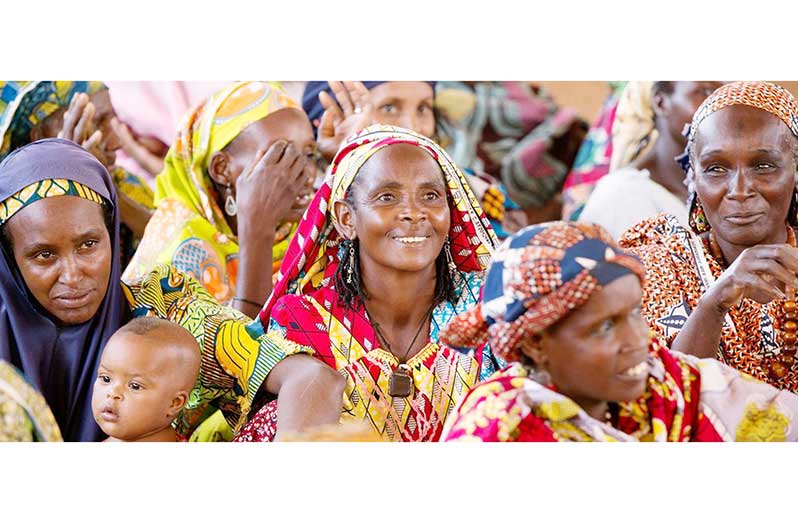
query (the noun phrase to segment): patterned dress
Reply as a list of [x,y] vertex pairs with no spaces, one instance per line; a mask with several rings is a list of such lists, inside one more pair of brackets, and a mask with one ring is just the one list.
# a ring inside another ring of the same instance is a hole
[[571,399],[532,380],[524,367],[516,362],[472,390],[446,425],[443,437],[444,441],[649,441],[666,442],[689,441],[794,441],[798,438],[798,397],[785,391],[780,391],[710,359],[700,360],[690,356],[671,352],[654,337],[649,348],[649,375],[647,388],[643,396],[633,402],[620,402],[611,422],[603,422],[591,417]]
[[[379,435],[390,441],[437,441],[440,437],[443,423],[470,388],[493,372],[499,364],[486,346],[472,355],[457,351],[438,342],[438,330],[455,315],[465,311],[476,302],[482,281],[481,273],[468,273],[468,278],[461,281],[458,291],[460,297],[456,304],[445,302],[434,309],[427,345],[417,354],[408,360],[414,385],[414,394],[406,398],[388,395],[390,375],[400,364],[390,351],[383,349],[367,315],[363,309],[352,311],[339,306],[334,288],[327,286],[307,295],[285,295],[277,302],[272,312],[269,333],[276,333],[309,351],[317,358],[341,373],[346,378],[342,423],[351,418],[367,421]],[[273,440],[276,427],[276,402],[259,412],[237,437],[236,441]]]
[[[723,267],[712,255],[708,242],[680,224],[675,217],[663,213],[642,222],[626,232],[620,240],[620,245],[637,255],[646,266],[646,280],[643,289],[643,314],[652,329],[665,339],[669,346],[686,323],[687,319],[708,287],[723,273]],[[739,306],[732,308],[725,318],[717,358],[730,366],[782,389],[798,392],[798,369],[792,367],[782,379],[773,379],[766,370],[766,363],[780,354],[782,332],[778,329],[783,301],[774,301],[764,305],[749,299],[743,299]]]

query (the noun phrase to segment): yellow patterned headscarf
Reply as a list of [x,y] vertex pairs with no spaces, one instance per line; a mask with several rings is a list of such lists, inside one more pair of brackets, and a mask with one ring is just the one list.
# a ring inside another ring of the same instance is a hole
[[208,163],[212,155],[225,147],[250,124],[282,108],[297,107],[296,103],[285,94],[279,84],[263,82],[239,82],[218,92],[192,111],[183,123],[174,143],[167,154],[164,169],[156,181],[155,205],[165,198],[176,198],[216,227],[219,231],[228,236],[233,235],[221,210],[213,198],[211,181],[207,173]]
[[610,163],[610,172],[626,166],[634,160],[647,152],[653,145],[657,139],[658,133],[654,125],[654,113],[652,103],[653,81],[648,81],[628,82],[621,94],[612,128],[612,155]]
[[64,179],[47,179],[32,183],[0,203],[0,226],[7,222],[17,212],[28,205],[45,198],[66,195],[76,196],[102,205],[105,201],[100,195],[90,188],[76,181]]

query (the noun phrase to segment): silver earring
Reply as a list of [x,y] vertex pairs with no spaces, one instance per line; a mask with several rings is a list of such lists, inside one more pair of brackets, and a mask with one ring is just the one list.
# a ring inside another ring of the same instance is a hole
[[226,195],[224,208],[227,215],[231,216],[235,216],[237,213],[237,205],[232,193],[231,185],[228,184],[225,191],[225,195]]
[[535,370],[530,374],[530,378],[534,381],[544,386],[547,386],[551,384],[551,378],[548,372],[542,369],[540,370]]
[[448,236],[445,241],[444,248],[445,255],[447,260],[448,269],[450,273],[450,278],[455,281],[458,275],[457,267],[454,261],[451,249],[451,244]]
[[348,251],[349,261],[347,269],[347,283],[351,284],[352,282],[353,269],[355,261],[355,256],[354,243],[352,240],[348,240]]

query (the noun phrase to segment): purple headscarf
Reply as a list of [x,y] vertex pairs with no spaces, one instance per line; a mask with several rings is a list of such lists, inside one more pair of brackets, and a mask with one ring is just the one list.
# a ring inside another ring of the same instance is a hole
[[113,210],[113,228],[109,232],[113,253],[109,285],[105,298],[93,319],[83,324],[59,327],[52,318],[37,302],[30,292],[18,269],[12,253],[3,248],[0,258],[0,358],[16,366],[42,394],[51,408],[66,441],[97,441],[105,437],[93,419],[91,404],[91,393],[102,349],[109,338],[123,323],[126,309],[120,281],[119,240],[119,221],[116,192],[107,170],[89,153],[75,143],[60,139],[46,139],[32,143],[14,151],[0,163],[0,203],[35,182],[51,179],[67,179],[89,187],[101,196]]

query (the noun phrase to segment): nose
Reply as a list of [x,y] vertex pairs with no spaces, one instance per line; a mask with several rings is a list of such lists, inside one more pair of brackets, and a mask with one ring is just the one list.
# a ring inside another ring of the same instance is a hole
[[400,219],[404,221],[408,221],[412,223],[424,220],[426,219],[426,213],[424,208],[413,196],[405,200],[406,203],[402,207],[400,213]]
[[113,385],[108,387],[106,393],[106,398],[114,400],[119,400],[122,398],[122,394],[120,390],[121,385]]
[[80,262],[74,254],[71,254],[63,257],[62,269],[59,276],[59,281],[65,285],[73,288],[78,286],[83,277],[83,271],[81,267]]
[[738,168],[729,179],[726,197],[733,200],[742,201],[754,195],[753,194],[749,178],[742,168]]

